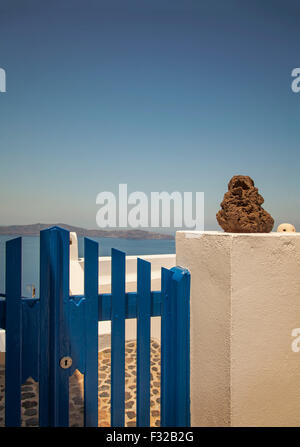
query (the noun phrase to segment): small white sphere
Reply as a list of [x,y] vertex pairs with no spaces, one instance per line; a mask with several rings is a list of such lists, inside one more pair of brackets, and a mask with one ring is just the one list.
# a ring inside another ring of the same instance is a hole
[[277,229],[277,232],[296,232],[296,230],[294,226],[294,225],[287,223],[283,223],[279,225]]

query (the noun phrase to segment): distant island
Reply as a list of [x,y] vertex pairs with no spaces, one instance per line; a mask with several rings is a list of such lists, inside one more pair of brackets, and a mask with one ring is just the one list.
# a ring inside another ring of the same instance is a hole
[[165,239],[167,240],[174,239],[173,235],[159,233],[142,230],[109,230],[87,229],[66,224],[61,223],[55,224],[46,224],[36,223],[38,224],[20,225],[0,226],[0,235],[8,235],[31,236],[39,236],[40,231],[50,227],[57,226],[61,227],[71,232],[76,232],[77,236],[96,237],[118,238],[131,239]]

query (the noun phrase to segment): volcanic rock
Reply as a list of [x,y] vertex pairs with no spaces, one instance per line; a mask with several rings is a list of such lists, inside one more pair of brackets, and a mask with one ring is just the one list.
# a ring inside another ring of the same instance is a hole
[[225,194],[221,205],[221,209],[216,216],[219,224],[225,232],[246,233],[267,233],[271,231],[274,225],[274,220],[270,214],[261,207],[264,202],[263,198],[258,192],[258,188],[254,186],[254,181],[248,176],[237,175],[232,177],[228,185],[228,190]]

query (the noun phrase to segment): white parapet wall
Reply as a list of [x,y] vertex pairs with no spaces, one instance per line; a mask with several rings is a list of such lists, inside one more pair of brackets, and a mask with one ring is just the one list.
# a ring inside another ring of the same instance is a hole
[[294,328],[300,328],[300,233],[238,234],[215,232],[176,232],[176,264],[189,269],[191,273],[191,426],[300,426],[300,352],[294,352],[291,344],[296,342]]

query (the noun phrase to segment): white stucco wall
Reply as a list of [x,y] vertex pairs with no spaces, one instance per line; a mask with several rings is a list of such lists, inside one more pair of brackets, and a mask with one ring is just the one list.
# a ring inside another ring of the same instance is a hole
[[178,232],[176,240],[177,264],[190,270],[191,274],[191,413],[193,426],[300,426],[300,353],[292,352],[291,345],[293,339],[291,335],[293,329],[300,327],[300,234],[273,233],[267,234],[234,234],[214,232]]

